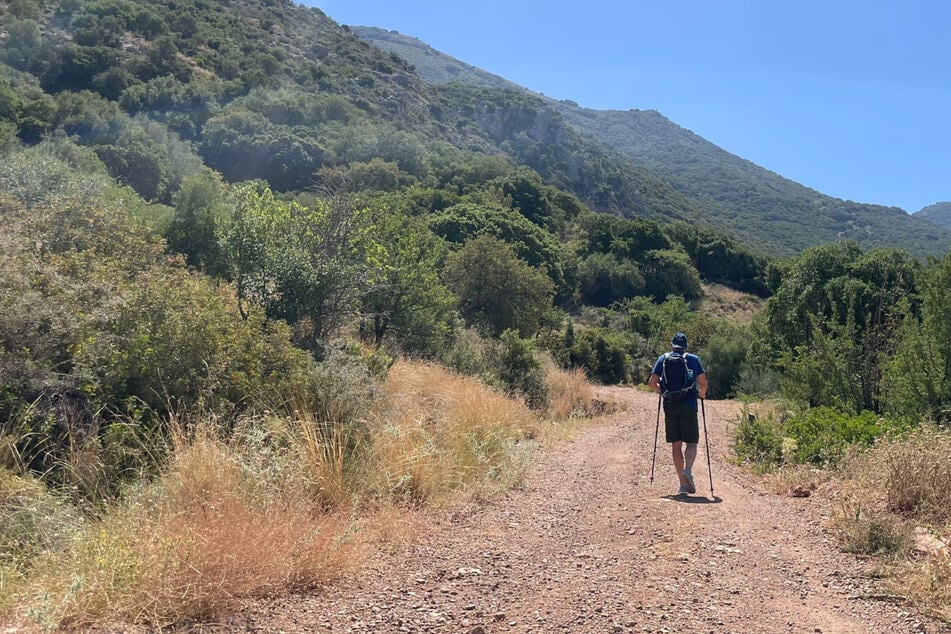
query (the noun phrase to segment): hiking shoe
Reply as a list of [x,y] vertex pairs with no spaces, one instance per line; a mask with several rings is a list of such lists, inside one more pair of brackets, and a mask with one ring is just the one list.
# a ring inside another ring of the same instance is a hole
[[683,480],[685,480],[684,487],[687,493],[691,493],[692,494],[696,492],[696,488],[691,472],[688,470],[684,470],[683,474]]
[[679,489],[678,496],[683,495],[687,495],[688,493],[688,489],[685,485],[681,485]]

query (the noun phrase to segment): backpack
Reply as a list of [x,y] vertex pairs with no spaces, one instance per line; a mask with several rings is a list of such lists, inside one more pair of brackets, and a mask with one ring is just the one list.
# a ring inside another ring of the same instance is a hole
[[688,368],[686,355],[678,352],[665,353],[662,365],[661,385],[664,401],[670,403],[678,403],[686,400],[696,392],[696,381],[692,373]]

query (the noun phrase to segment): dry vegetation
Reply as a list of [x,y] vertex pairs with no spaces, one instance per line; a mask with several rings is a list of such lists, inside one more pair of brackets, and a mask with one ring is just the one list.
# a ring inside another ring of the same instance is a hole
[[951,430],[925,426],[910,433],[881,439],[870,449],[849,454],[838,468],[825,470],[803,465],[786,465],[763,476],[766,486],[774,494],[795,496],[815,494],[834,510],[832,528],[838,536],[842,549],[869,559],[878,573],[889,578],[894,596],[909,601],[925,612],[951,623],[951,506],[947,502],[945,490],[951,479],[951,463],[946,458],[951,452]]
[[[241,598],[279,593],[352,575],[373,541],[407,538],[416,522],[409,510],[448,502],[462,495],[486,497],[517,483],[539,438],[592,408],[592,390],[581,374],[550,370],[553,412],[545,416],[473,379],[427,364],[398,362],[390,369],[382,395],[359,424],[331,425],[320,416],[302,415],[295,420],[247,419],[224,435],[215,420],[173,426],[173,445],[167,465],[159,477],[143,483],[94,517],[80,515],[66,498],[45,489],[37,480],[0,471],[0,621],[43,630],[123,621],[159,626],[224,614]],[[382,521],[385,530],[367,528]]]
[[754,295],[744,293],[720,284],[703,284],[704,293],[699,312],[716,317],[731,320],[738,324],[747,325],[751,323],[756,314],[760,312],[765,304],[765,300]]
[[896,553],[894,585],[896,593],[907,597],[928,612],[951,623],[951,507],[948,503],[946,489],[951,480],[951,429],[924,426],[904,436],[880,440],[871,450],[854,456],[846,463],[843,473],[853,488],[847,489],[850,506],[854,509],[854,520],[845,524],[860,527],[846,529],[846,538],[854,534],[861,540],[867,540],[871,546],[894,544],[894,548],[882,551]]

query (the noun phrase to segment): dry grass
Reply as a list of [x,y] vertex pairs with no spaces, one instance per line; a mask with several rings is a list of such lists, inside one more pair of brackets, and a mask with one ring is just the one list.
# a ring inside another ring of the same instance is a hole
[[276,497],[275,501],[255,499],[253,475],[243,469],[236,449],[200,433],[197,437],[176,440],[175,460],[170,470],[157,484],[131,502],[112,510],[81,533],[67,551],[50,554],[36,566],[27,585],[19,589],[19,619],[43,627],[80,627],[115,620],[162,626],[186,619],[219,615],[232,608],[236,599],[313,585],[346,573],[355,562],[360,545],[348,537],[350,522],[334,515],[315,515],[307,499],[297,503]]
[[705,314],[726,319],[742,324],[749,324],[765,305],[765,300],[753,295],[744,293],[719,284],[703,284],[704,295],[701,302],[700,311]]
[[889,511],[905,517],[916,518],[931,523],[941,523],[951,520],[951,506],[947,501],[946,488],[951,481],[951,461],[947,460],[951,452],[951,431],[925,426],[901,438],[882,440],[870,451],[855,457],[848,466],[848,470],[859,483],[866,488],[877,492],[884,500]]
[[779,495],[791,495],[799,491],[807,491],[811,492],[819,490],[826,484],[830,482],[833,476],[829,471],[818,469],[808,465],[796,464],[787,464],[763,475],[766,489],[773,493]]
[[476,487],[482,494],[497,488],[507,488],[519,480],[524,470],[525,441],[538,436],[542,423],[538,416],[523,404],[490,389],[475,379],[457,374],[435,365],[400,361],[391,368],[386,385],[387,398],[378,428],[373,433],[372,448],[376,489],[388,497],[413,501],[444,502],[451,493],[469,487]]
[[947,502],[945,489],[951,480],[951,430],[923,426],[901,437],[880,439],[870,450],[849,456],[844,463],[841,473],[844,477],[837,492],[844,509],[837,522],[847,546],[853,544],[869,553],[879,550],[886,552],[893,541],[894,552],[905,556],[895,567],[896,572],[892,583],[896,592],[911,599],[920,609],[951,623],[951,552],[948,548],[933,550],[914,549],[913,526],[925,526],[946,544],[951,544],[951,506]]
[[[413,540],[426,522],[425,508],[455,500],[462,494],[479,500],[519,484],[537,439],[551,431],[571,426],[544,419],[523,404],[472,379],[433,365],[401,361],[392,366],[385,385],[385,397],[358,408],[364,397],[334,392],[358,414],[341,423],[326,416],[302,414],[294,418],[262,417],[241,421],[220,440],[213,420],[195,423],[187,434],[172,421],[171,457],[161,476],[124,495],[124,501],[104,507],[98,519],[84,519],[34,481],[25,481],[0,471],[0,528],[10,528],[13,517],[23,520],[23,529],[11,534],[9,552],[17,552],[24,535],[36,539],[28,560],[13,562],[0,556],[0,622],[41,629],[97,627],[107,623],[136,623],[156,627],[224,615],[242,598],[277,594],[350,575],[371,547],[402,548]],[[573,421],[592,411],[593,393],[582,373],[549,370],[554,418]],[[67,517],[70,530],[54,539],[36,528]]]
[[559,420],[566,420],[572,418],[591,416],[594,412],[595,395],[593,388],[582,369],[565,370],[555,367],[553,364],[546,368],[546,383],[548,384],[550,396],[549,411],[552,416]]

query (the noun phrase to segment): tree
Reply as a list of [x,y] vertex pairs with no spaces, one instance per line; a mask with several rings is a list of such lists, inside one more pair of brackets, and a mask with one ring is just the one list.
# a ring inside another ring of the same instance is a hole
[[310,207],[278,200],[269,189],[247,187],[239,193],[239,204],[224,243],[242,315],[249,315],[253,306],[261,306],[269,317],[285,320],[296,326],[298,341],[313,352],[320,352],[322,344],[341,324],[345,317],[357,317],[362,300],[377,281],[379,244],[373,231],[373,217],[368,209],[355,207],[345,199],[317,200]]
[[898,308],[905,315],[898,333],[898,344],[895,354],[888,363],[884,375],[884,387],[887,409],[901,414],[927,418],[940,422],[951,422],[951,292],[951,250],[943,259],[931,261],[921,278],[921,301],[920,316],[916,314],[907,301]]
[[175,210],[173,218],[165,232],[165,236],[170,248],[186,256],[186,261],[190,266],[201,269],[210,275],[220,277],[227,274],[227,263],[219,241],[219,234],[223,232],[228,212],[224,199],[227,187],[215,173],[207,172],[186,178],[173,200]]
[[455,299],[439,278],[438,271],[446,257],[447,249],[445,243],[432,233],[421,220],[388,211],[376,215],[375,232],[380,240],[374,254],[375,281],[365,297],[361,311],[366,334],[371,337],[375,345],[380,346],[388,336],[394,335],[398,343],[406,350],[433,355],[449,336],[449,315]]
[[492,236],[481,236],[471,240],[448,259],[445,274],[447,284],[458,295],[461,314],[471,323],[485,327],[496,337],[508,329],[516,330],[524,337],[534,335],[546,310],[550,305],[555,290],[552,282],[544,273],[519,259],[507,244]]
[[639,295],[645,289],[645,281],[636,264],[630,261],[625,261],[612,254],[606,253],[593,253],[581,262],[578,273],[579,285],[579,295],[581,303],[597,306],[609,306],[613,303]]
[[769,360],[785,374],[786,392],[816,405],[834,405],[854,411],[865,409],[882,411],[880,390],[884,365],[893,348],[902,308],[915,311],[916,282],[920,267],[906,252],[890,249],[879,249],[863,252],[854,242],[840,242],[807,249],[799,258],[783,266],[781,282],[765,307],[764,320],[767,342],[754,342],[754,355]]
[[646,253],[643,271],[645,282],[645,293],[653,297],[658,301],[662,301],[669,296],[679,295],[690,301],[700,298],[702,294],[702,290],[699,275],[684,252],[671,250],[653,250]]

